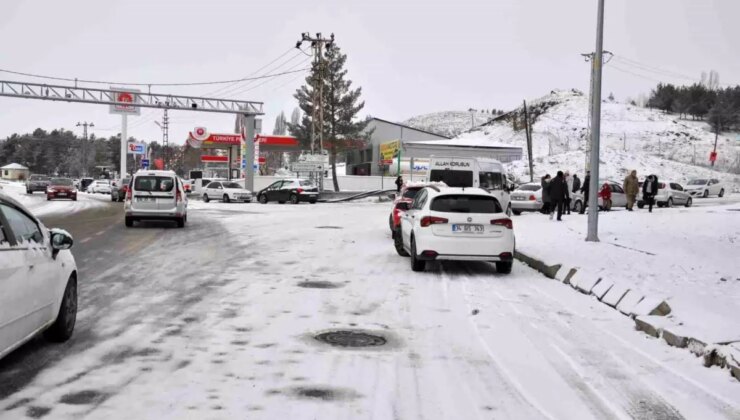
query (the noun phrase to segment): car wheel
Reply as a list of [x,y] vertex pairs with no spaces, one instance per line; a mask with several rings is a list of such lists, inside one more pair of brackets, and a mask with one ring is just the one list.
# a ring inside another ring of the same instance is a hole
[[47,201],[51,201],[51,198],[47,196]]
[[278,201],[279,204],[285,204],[285,201]]
[[704,190],[703,194],[703,198],[708,198],[709,194],[708,190]]
[[315,204],[318,202],[316,200],[312,200],[308,202],[311,204]]
[[182,228],[185,226],[185,222],[184,217],[180,217],[175,220],[178,228]]
[[258,197],[258,201],[262,204],[266,204],[268,201],[267,196],[264,194],[263,194]]
[[77,201],[77,197],[75,197],[71,200],[73,201]]
[[417,272],[424,271],[426,263],[424,260],[418,260],[417,257],[415,241],[413,237],[411,239],[411,253],[410,257],[411,267],[412,271]]
[[390,215],[389,216],[389,222],[388,220],[390,231],[391,229],[392,234],[395,234],[394,224],[393,222],[393,218],[392,214]]
[[685,207],[691,207],[693,201],[691,197],[689,197],[686,202]]
[[497,262],[495,263],[496,267],[496,271],[501,274],[510,274],[512,270],[513,265],[513,261],[500,261],[502,262]]
[[207,194],[204,194],[203,197],[203,201],[206,203],[208,203],[210,200]]
[[29,194],[33,194],[33,192],[29,190],[27,190],[26,193]]
[[638,203],[637,205],[639,209],[643,209],[645,205],[643,204],[645,203]]
[[224,194],[223,197],[223,202],[226,203],[230,203],[230,201],[231,201],[229,196],[227,195],[229,194]]
[[512,210],[512,214],[517,216],[521,215],[522,212],[519,210]]
[[130,217],[125,217],[125,226],[128,227],[132,227],[133,225],[133,219]]
[[77,310],[77,284],[74,275],[69,278],[66,286],[58,314],[53,325],[43,333],[46,339],[53,342],[62,342],[66,341],[72,336],[76,320]]
[[669,198],[666,204],[666,207],[670,208],[673,207],[673,201],[672,197],[670,198]]
[[290,199],[290,203],[293,204],[298,204],[299,202],[298,196],[295,194],[291,194]]
[[605,207],[606,212],[607,211],[611,211],[612,207],[612,201],[610,200]]
[[583,205],[581,201],[579,200],[574,203],[573,212],[580,213],[583,209]]
[[392,236],[393,236],[395,251],[396,249],[397,254],[403,257],[408,257],[409,255],[405,250],[403,247],[402,236],[399,228],[398,230],[394,230]]
[[111,194],[111,201],[113,202],[117,201],[115,197]]
[[725,192],[724,189],[721,189],[719,193],[718,197],[721,198],[723,197]]

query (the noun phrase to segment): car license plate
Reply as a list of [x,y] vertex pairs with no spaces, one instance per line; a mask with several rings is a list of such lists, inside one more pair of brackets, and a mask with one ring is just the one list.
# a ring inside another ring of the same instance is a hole
[[468,224],[452,224],[452,233],[484,233],[484,225]]
[[137,197],[137,201],[140,202],[154,202],[155,200],[155,198],[153,197]]
[[511,198],[514,200],[517,201],[522,201],[526,198],[519,196],[515,196]]
[[58,193],[57,195],[61,197],[64,197],[68,194],[64,193]]

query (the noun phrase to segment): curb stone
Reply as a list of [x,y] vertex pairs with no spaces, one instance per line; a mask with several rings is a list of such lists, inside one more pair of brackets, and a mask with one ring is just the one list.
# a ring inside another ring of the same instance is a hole
[[555,279],[557,273],[560,269],[562,265],[558,264],[550,266],[539,260],[533,257],[527,255],[516,249],[515,254],[515,258],[523,262],[532,268],[538,271],[543,274],[547,277],[551,279]]
[[616,308],[622,313],[629,316],[631,315],[634,308],[644,299],[644,295],[640,292],[631,288],[623,297],[618,304]]
[[619,303],[629,291],[629,288],[619,284],[614,284],[608,291],[603,298],[602,301],[609,306],[616,308]]
[[604,297],[614,285],[614,282],[610,281],[606,279],[602,279],[600,282],[595,285],[591,291],[591,294],[595,296],[599,301],[603,301]]

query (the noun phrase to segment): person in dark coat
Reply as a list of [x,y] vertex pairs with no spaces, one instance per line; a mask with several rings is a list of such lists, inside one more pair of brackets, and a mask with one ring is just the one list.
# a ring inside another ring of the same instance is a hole
[[578,193],[581,188],[581,182],[580,178],[578,178],[577,174],[574,174],[572,184],[573,184],[571,192],[574,193]]
[[585,214],[585,210],[588,204],[589,197],[590,181],[590,171],[587,171],[581,188],[580,191],[583,193],[584,197],[583,206],[582,204],[580,214]]
[[649,207],[649,212],[651,212],[655,201],[655,196],[657,195],[659,187],[658,177],[655,175],[649,175],[643,184],[642,190],[643,194],[643,200]]
[[549,215],[551,220],[557,207],[557,220],[561,222],[561,218],[563,211],[563,207],[569,198],[568,186],[562,171],[558,171],[556,176],[550,183],[550,197],[554,211]]
[[397,188],[397,193],[400,193],[402,185],[403,185],[403,180],[402,176],[399,175],[396,180],[395,183],[395,184]]
[[549,174],[547,174],[541,178],[542,196],[543,205],[542,212],[545,214],[550,214],[551,210],[550,185],[550,180],[551,178]]

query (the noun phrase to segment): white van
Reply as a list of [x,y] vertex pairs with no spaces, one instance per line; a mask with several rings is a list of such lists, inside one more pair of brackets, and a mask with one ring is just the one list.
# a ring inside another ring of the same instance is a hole
[[125,227],[131,227],[136,220],[171,220],[176,222],[178,227],[183,227],[187,221],[187,197],[180,179],[173,171],[149,170],[139,170],[134,175],[127,193],[125,204]]
[[443,182],[450,187],[481,187],[496,197],[507,215],[511,215],[510,194],[510,186],[505,177],[503,165],[497,160],[489,158],[474,158],[440,157],[431,156],[427,178],[428,182]]

